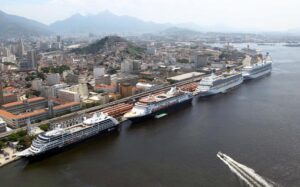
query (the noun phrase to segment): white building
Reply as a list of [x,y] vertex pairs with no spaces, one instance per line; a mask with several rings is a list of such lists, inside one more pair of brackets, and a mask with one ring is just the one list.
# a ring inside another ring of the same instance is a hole
[[141,70],[141,61],[139,60],[126,60],[122,62],[121,65],[121,72],[124,73],[136,73]]
[[73,102],[80,102],[80,94],[76,92],[71,91],[64,89],[63,90],[59,90],[58,93],[58,98],[64,101]]
[[84,83],[76,85],[69,87],[64,89],[66,90],[78,93],[81,96],[79,97],[86,98],[89,96],[89,93],[88,89],[87,84]]
[[148,47],[147,50],[147,54],[153,55],[157,55],[156,54],[157,51],[155,47]]
[[0,133],[3,132],[7,131],[6,130],[7,125],[5,121],[1,118],[0,119]]
[[105,75],[105,67],[97,66],[95,66],[93,70],[94,79],[95,78],[97,78]]
[[56,84],[59,84],[60,82],[60,76],[57,72],[56,74],[47,74],[46,81],[47,81],[47,85],[52,86]]
[[32,90],[39,91],[43,90],[42,89],[42,82],[44,82],[40,79],[35,79],[33,80],[32,81]]
[[60,90],[68,87],[68,85],[64,83],[60,84],[58,84],[51,86],[42,86],[42,88],[41,92],[42,96],[46,97],[47,98],[57,98],[58,96],[58,91]]

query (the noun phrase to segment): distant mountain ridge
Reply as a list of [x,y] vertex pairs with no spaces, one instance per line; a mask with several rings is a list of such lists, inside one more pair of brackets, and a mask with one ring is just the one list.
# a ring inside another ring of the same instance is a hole
[[64,20],[56,22],[50,25],[50,29],[58,33],[62,33],[66,34],[75,33],[79,34],[90,33],[98,34],[113,33],[138,33],[153,32],[157,32],[167,28],[169,24],[160,24],[152,22],[148,22],[140,20],[140,19],[128,16],[119,16],[112,13],[108,11],[105,11],[95,15],[89,15],[85,16],[78,14],[76,14]]
[[51,32],[48,27],[48,26],[33,20],[28,19],[23,17],[7,14],[4,12],[0,10],[0,38],[18,37],[19,38],[23,37],[40,36],[47,35],[51,34]]
[[[195,34],[195,32],[212,32],[235,33],[239,32],[244,33],[255,33],[259,32],[264,33],[267,31],[260,31],[253,29],[241,29],[222,25],[200,26],[191,22],[190,23],[172,24],[164,24],[146,21],[130,16],[122,16],[116,15],[108,11],[104,11],[94,15],[86,15],[76,14],[66,19],[59,21],[57,21],[49,25],[46,25],[36,21],[22,17],[8,14],[0,10],[0,38],[18,38],[34,36],[46,36],[52,34],[60,34],[64,35],[71,34],[78,34],[85,35],[90,33],[95,34],[109,35],[114,34],[122,35],[152,33],[160,33],[164,32],[167,34],[172,34],[177,35],[181,33],[190,34]],[[288,33],[296,35],[300,33],[300,29],[293,29],[286,32],[279,32],[282,33]],[[186,29],[185,31],[179,29]],[[177,30],[173,28],[179,28]]]

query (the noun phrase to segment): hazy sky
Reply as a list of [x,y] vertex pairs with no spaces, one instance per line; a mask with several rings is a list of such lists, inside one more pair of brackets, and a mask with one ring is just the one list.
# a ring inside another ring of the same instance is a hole
[[66,18],[76,13],[87,14],[94,14],[104,10],[109,10],[118,15],[130,15],[148,21],[153,21],[161,23],[175,23],[192,22],[201,25],[226,25],[237,28],[251,28],[268,31],[282,31],[296,28],[300,28],[300,0],[0,0],[0,9],[8,13],[14,14],[37,20],[38,21],[49,24],[57,20]]

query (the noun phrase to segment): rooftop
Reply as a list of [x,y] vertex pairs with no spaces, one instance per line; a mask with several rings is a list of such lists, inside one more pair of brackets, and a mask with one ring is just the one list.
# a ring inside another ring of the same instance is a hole
[[169,77],[168,80],[178,81],[185,80],[190,78],[199,76],[204,75],[204,73],[196,72],[192,72],[188,73],[172,77]]
[[[7,108],[20,105],[23,105],[23,101],[16,101],[18,102],[14,102],[2,105],[3,108]],[[30,103],[39,101],[46,100],[44,97],[37,97],[28,99],[26,100]]]
[[71,102],[63,104],[53,107],[53,110],[57,110],[65,108],[74,106],[79,105],[80,105],[80,102]]
[[44,109],[38,109],[40,110],[35,110],[31,112],[22,113],[17,115],[11,113],[4,110],[0,110],[0,116],[5,118],[14,119],[21,119],[35,116],[48,112]]

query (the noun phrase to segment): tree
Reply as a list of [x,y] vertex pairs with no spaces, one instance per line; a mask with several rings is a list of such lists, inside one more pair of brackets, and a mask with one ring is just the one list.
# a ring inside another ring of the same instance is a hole
[[19,137],[23,137],[27,135],[27,134],[26,130],[21,130],[17,132],[17,134]]
[[49,124],[44,124],[40,126],[40,129],[44,131],[48,131],[50,128]]
[[2,141],[0,141],[0,150],[1,150],[6,147],[6,144]]
[[18,135],[15,133],[13,133],[9,135],[7,139],[7,140],[11,142],[15,142],[18,141]]
[[25,136],[21,138],[20,139],[19,143],[17,144],[19,145],[23,148],[27,148],[30,147],[30,146],[32,142],[32,141],[31,137],[27,135],[28,136]]
[[50,67],[44,67],[40,69],[42,70],[41,71],[44,73],[49,73],[50,71]]

